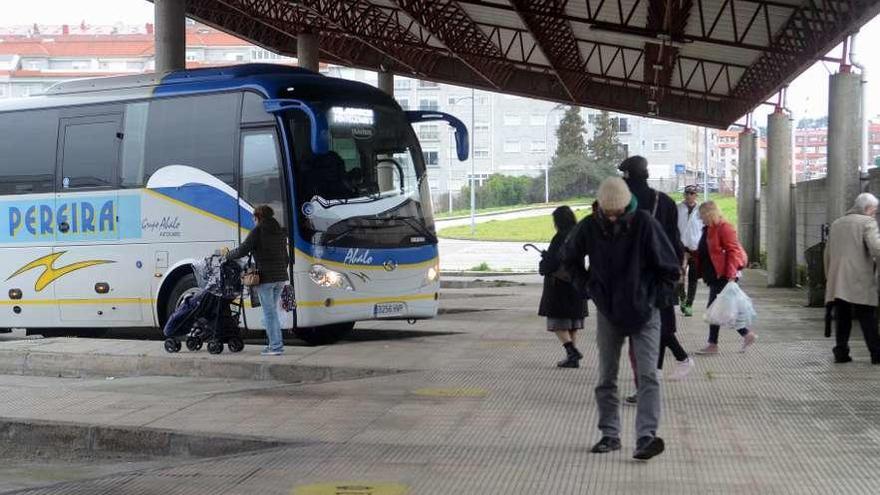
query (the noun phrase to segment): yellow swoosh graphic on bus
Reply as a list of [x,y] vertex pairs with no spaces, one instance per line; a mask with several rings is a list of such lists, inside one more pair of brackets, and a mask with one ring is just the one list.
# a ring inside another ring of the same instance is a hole
[[61,251],[63,252],[53,253],[30,262],[19,269],[5,280],[10,280],[16,276],[33,269],[40,268],[44,269],[43,273],[37,278],[34,288],[38,292],[59,278],[74,271],[101,264],[114,263],[114,261],[106,260],[92,260],[77,262],[58,268],[53,267],[54,262],[67,251]]

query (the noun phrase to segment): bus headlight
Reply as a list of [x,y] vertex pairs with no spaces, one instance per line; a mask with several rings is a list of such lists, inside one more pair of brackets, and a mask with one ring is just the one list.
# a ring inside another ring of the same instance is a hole
[[354,290],[350,281],[346,275],[329,269],[321,264],[316,264],[311,267],[309,272],[309,276],[314,283],[320,287],[327,288],[333,288],[349,290]]
[[431,283],[436,282],[439,278],[439,265],[435,265],[428,268],[426,275],[427,282]]

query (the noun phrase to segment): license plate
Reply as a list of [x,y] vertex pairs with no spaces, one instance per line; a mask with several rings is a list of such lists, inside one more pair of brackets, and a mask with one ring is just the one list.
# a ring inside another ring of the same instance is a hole
[[403,315],[406,305],[402,302],[391,302],[389,303],[379,303],[374,306],[374,316],[377,318],[397,317]]

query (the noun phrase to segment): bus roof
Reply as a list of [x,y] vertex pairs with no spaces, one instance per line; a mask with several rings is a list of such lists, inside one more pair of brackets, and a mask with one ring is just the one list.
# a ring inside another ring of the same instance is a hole
[[118,102],[129,100],[241,89],[255,90],[270,98],[282,97],[318,101],[331,97],[351,98],[377,104],[391,104],[394,100],[388,95],[374,87],[363,83],[328,77],[306,69],[276,64],[244,64],[232,66],[174,71],[161,76],[152,74],[81,79],[58,83],[49,88],[44,95],[4,100],[0,100],[0,112],[8,111]]

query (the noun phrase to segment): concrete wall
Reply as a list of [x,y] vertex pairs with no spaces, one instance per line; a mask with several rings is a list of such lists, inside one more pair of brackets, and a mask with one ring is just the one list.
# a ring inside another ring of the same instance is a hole
[[804,265],[804,250],[809,247],[821,241],[821,226],[826,223],[827,185],[825,178],[797,183],[795,206],[797,218],[796,227],[796,258],[799,265]]
[[[799,266],[805,264],[804,251],[811,246],[821,241],[821,226],[826,223],[830,223],[826,217],[826,206],[828,201],[827,190],[827,182],[824,178],[798,183],[793,198],[796,221],[796,261]],[[880,169],[876,168],[869,171],[868,191],[880,197]],[[766,222],[761,223],[761,251],[766,252]],[[766,203],[762,202],[761,209],[762,218],[766,218]],[[762,189],[762,198],[766,193],[766,185]]]

